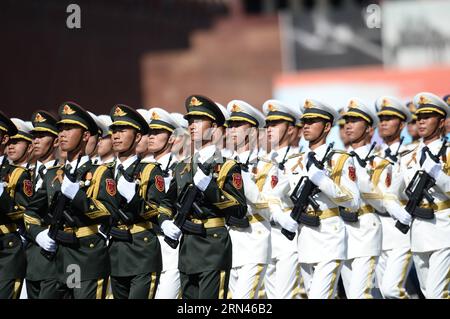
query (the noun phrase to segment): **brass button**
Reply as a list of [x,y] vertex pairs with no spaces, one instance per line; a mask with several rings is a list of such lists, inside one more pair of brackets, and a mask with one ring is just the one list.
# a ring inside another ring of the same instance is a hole
[[218,236],[215,232],[213,235],[214,238],[217,238]]
[[25,226],[28,228],[26,229],[30,229],[30,225]]
[[221,198],[223,200],[226,198],[222,195]]
[[17,210],[18,208],[17,204],[16,206],[15,204],[14,209]]
[[90,248],[94,248],[95,245],[92,243],[89,245]]
[[147,206],[146,204],[145,209],[148,210],[149,208],[148,204]]
[[121,225],[123,223],[120,221],[118,221],[118,225]]
[[8,246],[11,247],[13,247],[14,244],[11,240],[9,243],[8,241]]
[[144,242],[148,242],[148,237],[144,237],[143,241],[144,239]]
[[94,205],[90,205],[89,209],[90,207],[90,210],[94,210],[95,208],[95,206]]
[[373,225],[374,227],[378,225],[374,222]]

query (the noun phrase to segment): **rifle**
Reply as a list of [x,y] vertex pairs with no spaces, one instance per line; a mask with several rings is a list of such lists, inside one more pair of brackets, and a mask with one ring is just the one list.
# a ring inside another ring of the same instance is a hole
[[[71,215],[67,212],[66,207],[70,200],[61,191],[57,191],[54,196],[52,200],[51,204],[49,208],[49,216],[51,219],[48,235],[50,238],[56,241],[68,244],[76,244],[76,238],[74,234],[69,234],[65,232],[60,230],[60,229],[66,220],[68,223],[73,225],[75,222]],[[72,182],[76,182],[76,175],[77,171],[82,155],[80,154],[76,163],[76,165],[73,173],[67,172],[64,167],[64,173],[66,178],[67,178]],[[49,260],[53,260],[56,254],[56,250],[55,252],[46,251],[43,247],[40,252],[43,256]]]
[[[302,176],[290,196],[290,198],[294,204],[293,210],[291,212],[290,217],[299,223],[302,223],[309,226],[316,227],[320,226],[320,220],[318,216],[307,215],[306,210],[310,204],[316,212],[319,208],[319,205],[313,197],[321,191],[307,176]],[[316,162],[315,164],[319,169],[323,169],[325,163],[331,150],[334,146],[334,142],[329,144],[324,156],[320,162]],[[291,232],[283,228],[281,231],[289,240],[293,240],[295,236],[295,232]]]
[[[179,198],[175,205],[177,212],[177,214],[174,219],[174,224],[184,232],[199,235],[205,235],[205,228],[200,224],[196,224],[191,221],[187,219],[193,209],[196,214],[202,215],[202,210],[198,205],[196,201],[199,196],[202,196],[202,192],[193,184],[186,184],[180,194]],[[164,240],[171,248],[176,249],[179,243],[179,240],[174,240],[169,237],[165,236]],[[211,165],[205,165],[198,163],[198,167],[206,174],[204,175],[209,175],[211,169]]]
[[[404,209],[413,217],[418,217],[424,219],[434,219],[434,209],[431,207],[428,208],[420,207],[420,204],[425,198],[431,206],[434,202],[434,199],[429,192],[430,188],[435,185],[435,179],[423,170],[418,170],[415,174],[411,181],[406,188],[405,192],[408,197],[408,201]],[[434,156],[428,149],[428,153],[431,159],[437,163],[439,163],[439,157],[445,152],[446,146],[446,137],[444,137],[442,146],[438,153]],[[410,228],[409,225],[402,224],[399,220],[395,225],[402,233],[406,234]]]

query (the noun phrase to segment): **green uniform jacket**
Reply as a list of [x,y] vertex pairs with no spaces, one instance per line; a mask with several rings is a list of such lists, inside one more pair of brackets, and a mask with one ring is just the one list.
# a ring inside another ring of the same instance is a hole
[[[203,212],[200,216],[191,214],[192,218],[203,220],[216,217],[225,217],[229,215],[242,219],[246,214],[247,208],[240,167],[235,161],[226,159],[217,153],[205,162],[205,164],[213,164],[214,176],[207,188],[203,193],[203,198],[197,202]],[[179,270],[184,273],[191,274],[214,270],[227,270],[231,268],[232,260],[232,246],[230,237],[226,227],[206,228],[206,237],[190,234],[183,234],[180,245],[179,258]],[[174,177],[171,181],[169,189],[161,205],[160,210],[175,213],[175,204],[185,185],[193,183],[193,177],[197,171],[197,166],[185,161],[177,164],[173,172]]]
[[[127,168],[126,172],[140,181],[135,195],[129,203],[118,193],[121,208],[130,218],[129,222],[124,221],[115,213],[114,218],[113,225],[131,225],[144,222],[160,223],[165,220],[170,219],[170,216],[159,213],[158,208],[160,202],[165,195],[164,181],[160,167],[155,163],[139,163],[136,161]],[[153,272],[161,272],[162,268],[162,259],[160,245],[154,230],[150,229],[138,233],[132,234],[132,242],[128,242],[111,239],[111,244],[109,249],[111,262],[111,276],[133,276]]]
[[[0,173],[2,180],[7,182],[8,185],[0,196],[0,225],[12,225],[11,229],[19,227],[23,230],[23,216],[26,206],[33,195],[33,186],[31,180],[29,171],[22,167],[19,167],[5,163],[2,167]],[[13,279],[24,278],[26,267],[26,262],[24,250],[22,246],[22,242],[18,232],[14,231],[10,233],[0,235],[0,280],[9,280]]]
[[[117,209],[116,193],[116,185],[110,170],[104,165],[97,166],[88,161],[77,169],[76,181],[89,181],[89,185],[80,188],[73,200],[69,201],[66,209],[74,219],[74,224],[65,223],[61,229],[65,227],[71,227],[75,229],[91,225],[98,225],[108,223],[112,212]],[[67,276],[71,275],[68,266],[74,264],[79,265],[81,270],[81,281],[108,277],[110,270],[109,258],[105,238],[98,233],[79,238],[77,246],[69,247],[59,243],[55,261],[55,265],[59,280],[66,282]],[[58,176],[61,172],[63,166],[57,166],[48,170],[41,188],[36,194],[25,212],[25,221],[27,230],[34,241],[39,233],[48,227],[51,222],[48,217],[47,212],[54,196],[60,189],[61,184]],[[53,275],[50,268],[45,275],[37,277],[30,271],[29,275],[34,278],[40,278]],[[48,265],[41,259],[42,264],[38,263],[34,267],[41,269]]]

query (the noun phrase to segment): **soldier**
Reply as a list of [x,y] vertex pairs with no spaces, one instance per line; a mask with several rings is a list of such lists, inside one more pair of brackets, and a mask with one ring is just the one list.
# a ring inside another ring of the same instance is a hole
[[301,176],[306,176],[320,190],[314,197],[317,207],[313,207],[309,204],[304,216],[307,222],[300,224],[298,240],[298,255],[307,293],[309,299],[318,299],[334,298],[336,290],[337,281],[342,263],[346,258],[346,232],[344,223],[339,215],[339,206],[356,212],[359,208],[359,193],[356,183],[356,171],[351,157],[348,153],[332,149],[326,143],[326,138],[339,115],[334,108],[316,100],[308,99],[304,101],[304,112],[302,116],[304,137],[309,143],[309,150],[306,155],[294,160],[296,167],[292,174],[290,194],[294,190]]
[[300,273],[298,262],[297,245],[296,240],[290,241],[280,232],[283,227],[294,233],[298,227],[297,222],[292,219],[288,212],[292,207],[292,203],[288,197],[287,191],[289,187],[289,178],[290,170],[285,166],[291,155],[290,151],[291,147],[289,143],[296,133],[295,124],[300,115],[300,110],[292,108],[276,100],[268,100],[263,105],[263,112],[265,116],[268,140],[271,150],[266,159],[260,159],[255,179],[259,189],[266,197],[269,203],[269,208],[271,216],[271,257],[267,268],[264,285],[268,299],[295,299],[299,297]]
[[[409,298],[405,288],[405,283],[412,264],[409,235],[401,233],[395,226],[396,220],[409,224],[410,218],[398,202],[408,198],[402,193],[406,186],[401,182],[403,179],[401,171],[397,171],[394,179],[392,165],[396,165],[398,158],[403,152],[407,152],[408,147],[400,147],[400,132],[402,127],[412,119],[409,109],[400,101],[394,97],[382,96],[376,100],[375,105],[379,111],[378,115],[381,127],[380,134],[386,144],[385,149],[388,156],[384,158],[383,153],[376,153],[376,157],[373,165],[372,180],[382,194],[390,193],[390,196],[384,196],[384,200],[381,206],[377,207],[377,200],[372,201],[382,225],[382,251],[376,269],[377,284],[384,298]],[[386,146],[390,143],[390,149]],[[391,152],[387,149],[396,150]],[[394,135],[388,132],[395,132]],[[395,156],[396,152],[400,154]]]
[[[80,106],[73,102],[65,102],[60,107],[58,112],[61,119],[58,123],[61,150],[67,153],[66,165],[61,165],[48,169],[41,187],[27,207],[25,214],[25,222],[29,236],[42,248],[41,252],[56,263],[58,279],[64,293],[76,299],[104,299],[110,267],[105,238],[98,231],[100,225],[108,222],[111,212],[116,210],[117,205],[115,201],[116,187],[110,171],[106,167],[93,165],[85,151],[86,147],[91,135],[98,134],[98,128],[91,116]],[[59,216],[60,209],[65,213]]]
[[112,123],[110,116],[106,115],[98,115],[98,119],[101,124],[102,131],[101,138],[99,139],[97,152],[98,158],[96,159],[98,164],[108,164],[114,162],[115,158],[114,152],[112,146],[111,132],[109,128]]
[[[416,107],[417,122],[421,141],[415,149],[402,155],[399,165],[399,170],[403,171],[404,184],[409,186],[410,182],[418,171],[425,172],[435,180],[431,187],[427,190],[434,200],[432,204],[426,201],[418,203],[422,208],[432,208],[431,214],[420,217],[414,214],[410,231],[411,241],[411,250],[413,254],[413,258],[422,291],[426,298],[449,298],[450,240],[450,199],[449,154],[446,145],[440,139],[444,132],[445,120],[450,116],[450,109],[445,101],[433,94],[427,92],[423,92],[416,95],[413,100]],[[421,200],[412,196],[411,200]]]
[[375,268],[381,252],[382,234],[381,222],[373,207],[368,199],[373,198],[370,194],[376,194],[382,200],[382,193],[373,192],[371,177],[367,172],[372,169],[373,160],[368,163],[373,149],[370,144],[371,136],[371,127],[376,127],[379,119],[374,111],[357,98],[353,98],[349,101],[347,111],[344,115],[346,132],[350,146],[348,150],[353,157],[357,176],[357,185],[361,192],[361,201],[359,209],[352,211],[343,210],[340,217],[344,220],[347,236],[347,259],[342,267],[341,274],[347,298],[352,299],[373,299],[372,291],[375,281]]
[[[149,136],[148,134],[144,134],[138,144],[136,148],[136,152],[139,157],[143,159],[149,156],[151,156],[151,152],[149,150]],[[136,111],[143,117],[148,124],[150,123],[151,119],[151,114],[148,109],[137,109]]]
[[96,164],[95,160],[96,161],[98,157],[97,153],[99,140],[102,134],[102,130],[101,125],[103,124],[99,121],[97,116],[93,113],[89,111],[86,112],[91,116],[91,117],[94,121],[98,129],[96,133],[96,134],[91,135],[86,146],[86,153],[94,164]]
[[16,118],[12,118],[11,120],[17,127],[19,132],[8,140],[6,152],[8,158],[13,165],[22,167],[27,168],[29,167],[29,162],[31,159],[33,149],[31,132],[32,128],[32,125],[20,119]]
[[24,208],[33,194],[33,191],[30,173],[22,167],[18,167],[9,163],[4,153],[6,144],[11,136],[15,136],[18,132],[17,128],[11,120],[0,111],[0,137],[1,141],[0,148],[0,187],[0,276],[0,299],[14,299],[19,298],[25,273],[26,261],[19,230],[22,226]]
[[[34,148],[33,151],[37,161],[33,179],[34,189],[37,197],[42,196],[48,196],[40,191],[48,171],[57,165],[56,152],[58,145],[58,135],[57,120],[50,113],[40,110],[33,113],[32,118],[33,127],[32,132],[33,144]],[[27,294],[29,299],[57,299],[62,297],[59,293],[59,287],[56,269],[56,265],[54,261],[50,261],[41,254],[41,247],[31,240],[29,240],[26,245],[27,268],[26,275],[26,282]],[[29,217],[25,215],[25,223]]]
[[344,118],[344,115],[346,111],[346,108],[342,108],[338,111],[340,116],[337,122],[337,123],[339,127],[339,135],[341,140],[343,144],[344,150],[347,150],[350,146],[349,138],[348,137],[346,133],[345,126],[346,122]]
[[164,181],[160,167],[154,163],[140,163],[141,159],[136,155],[136,148],[142,136],[148,134],[149,126],[145,119],[135,110],[125,105],[119,104],[111,109],[113,149],[117,154],[117,158],[114,171],[120,200],[119,210],[114,216],[110,235],[111,283],[114,299],[154,299],[162,267],[160,244],[153,229],[155,223],[160,222],[163,229],[169,217],[163,214],[158,214],[158,206],[164,195]]
[[[445,124],[445,133],[447,137],[448,140],[450,140],[450,119],[446,119]],[[449,94],[445,96],[444,95],[443,99],[447,104],[448,105],[450,106],[450,94]]]
[[[193,157],[177,164],[173,172],[174,176],[171,181],[169,189],[159,209],[174,214],[175,210],[174,203],[181,200],[180,195],[187,185],[194,185],[200,193],[196,198],[197,208],[188,214],[187,221],[180,225],[183,230],[183,236],[180,243],[179,264],[182,297],[190,299],[225,298],[227,294],[230,269],[232,265],[232,251],[231,240],[225,224],[225,217],[231,215],[237,218],[243,218],[247,210],[240,167],[235,161],[231,160],[226,161],[212,142],[211,138],[217,128],[223,124],[225,119],[217,104],[204,96],[192,95],[187,98],[185,103],[187,111],[186,118],[189,122],[189,127],[191,134],[191,140],[197,150]],[[179,236],[172,236],[163,229],[165,235],[174,238]],[[183,225],[189,225],[190,233]]]
[[[173,177],[173,170],[178,162],[176,156],[172,153],[172,149],[175,138],[174,132],[179,128],[178,122],[174,120],[170,114],[161,108],[153,108],[149,109],[150,119],[149,143],[148,147],[149,153],[152,155],[142,161],[157,162],[161,167],[165,185],[165,190],[169,189],[170,182]],[[163,265],[159,283],[155,298],[158,299],[177,299],[180,293],[180,278],[178,268],[178,257],[179,253],[178,248],[174,249],[167,244],[164,240],[164,234],[161,229],[157,229],[158,239],[161,245],[162,261]]]
[[409,111],[412,115],[411,114],[411,119],[407,124],[407,130],[412,139],[411,144],[415,144],[419,143],[419,139],[420,137],[418,133],[417,122],[416,124],[417,118],[415,114],[416,108],[413,102],[411,101],[406,104],[407,107]]
[[235,148],[235,152],[232,157],[236,159],[241,165],[245,193],[247,201],[247,214],[245,218],[237,221],[233,220],[228,221],[233,253],[230,280],[230,297],[237,299],[259,299],[270,254],[271,243],[270,220],[270,215],[267,202],[260,193],[255,181],[258,160],[257,129],[265,126],[265,119],[262,113],[244,101],[234,100],[228,103],[227,110],[231,113],[228,122],[228,129]]
[[182,114],[174,112],[175,113],[171,113],[172,118],[176,121],[179,125],[178,129],[173,132],[175,139],[172,148],[172,153],[175,155],[177,163],[183,160],[190,154],[191,147],[190,146],[190,135],[188,129],[188,121],[184,118]]
[[221,152],[222,156],[227,159],[231,159],[233,152],[232,146],[228,145],[230,140],[228,137],[228,124],[227,122],[230,116],[229,111],[221,104],[215,102],[220,109],[223,115],[225,120],[223,125],[219,126],[217,130],[214,131],[213,140],[217,147]]

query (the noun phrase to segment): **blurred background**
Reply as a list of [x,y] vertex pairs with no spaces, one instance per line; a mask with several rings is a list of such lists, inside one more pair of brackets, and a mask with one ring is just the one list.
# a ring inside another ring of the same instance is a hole
[[363,0],[88,0],[1,0],[0,5],[0,64],[0,108],[9,115],[29,120],[32,111],[41,108],[56,111],[59,104],[71,99],[97,114],[107,113],[115,103],[124,103],[136,107],[162,107],[170,111],[184,112],[184,99],[191,94],[204,94],[223,104],[233,99],[242,99],[258,107],[266,100],[273,97],[297,106],[307,97],[319,99],[340,109],[354,95],[372,105],[379,95],[394,95],[407,102],[419,91],[429,91],[441,96],[450,93],[450,0],[367,1]]

